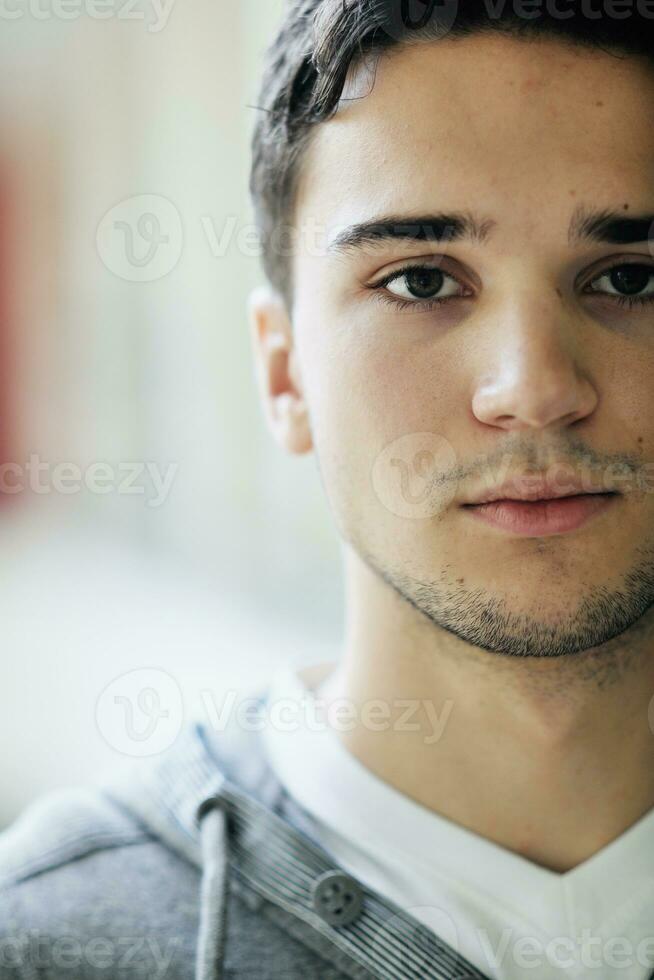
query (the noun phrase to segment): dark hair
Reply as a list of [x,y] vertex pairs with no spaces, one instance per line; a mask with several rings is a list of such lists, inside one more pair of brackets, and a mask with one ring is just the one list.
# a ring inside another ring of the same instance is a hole
[[649,0],[633,0],[630,11],[624,11],[625,0],[512,0],[502,3],[497,0],[290,0],[283,22],[267,53],[254,135],[250,187],[263,250],[263,265],[268,279],[291,309],[291,263],[286,250],[277,247],[276,238],[291,225],[299,164],[314,126],[327,119],[338,109],[349,68],[366,55],[373,56],[395,45],[494,32],[526,39],[545,36],[618,55],[640,55],[654,60],[654,3]]

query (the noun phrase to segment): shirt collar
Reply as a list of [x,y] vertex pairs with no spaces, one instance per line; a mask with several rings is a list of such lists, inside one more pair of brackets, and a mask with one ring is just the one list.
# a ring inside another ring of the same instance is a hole
[[[463,887],[532,922],[551,935],[563,935],[589,927],[596,935],[604,925],[614,927],[622,912],[653,900],[654,886],[654,809],[647,813],[621,835],[583,863],[562,874],[546,869],[420,805],[379,778],[351,754],[331,728],[308,723],[307,706],[320,694],[309,687],[295,665],[289,659],[275,672],[269,691],[269,703],[296,704],[295,726],[267,726],[264,735],[269,756],[279,777],[299,803],[322,822],[362,846],[430,875],[451,879],[458,889]],[[337,663],[333,661],[312,668],[313,677],[327,676]]]

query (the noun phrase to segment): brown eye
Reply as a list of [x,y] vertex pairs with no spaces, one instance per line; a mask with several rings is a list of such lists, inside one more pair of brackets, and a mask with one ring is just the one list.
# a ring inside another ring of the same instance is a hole
[[603,274],[593,282],[591,291],[619,297],[631,297],[654,301],[654,267],[644,264],[630,263],[617,266]]
[[440,269],[426,266],[407,269],[397,273],[385,283],[387,290],[396,296],[408,300],[424,300],[443,299],[458,295],[460,295],[460,284],[451,276]]
[[420,269],[410,271],[406,276],[406,285],[409,292],[417,298],[423,299],[432,298],[442,289],[444,277],[440,270]]

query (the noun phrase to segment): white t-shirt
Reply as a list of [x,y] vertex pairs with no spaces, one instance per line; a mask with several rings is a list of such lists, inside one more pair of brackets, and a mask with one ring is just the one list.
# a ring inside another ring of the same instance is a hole
[[493,980],[541,980],[595,977],[599,980],[648,980],[654,969],[654,809],[591,858],[564,874],[550,871],[462,827],[405,796],[371,772],[345,749],[334,730],[309,709],[328,689],[330,676],[314,694],[289,660],[273,675],[268,703],[278,707],[269,714],[263,735],[272,768],[291,795],[315,819],[322,842],[348,872],[416,917]]

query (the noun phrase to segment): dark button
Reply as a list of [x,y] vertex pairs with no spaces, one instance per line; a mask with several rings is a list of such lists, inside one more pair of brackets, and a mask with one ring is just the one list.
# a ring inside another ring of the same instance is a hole
[[349,925],[360,915],[362,903],[362,893],[359,884],[348,875],[340,871],[332,870],[324,873],[313,883],[312,890],[313,906],[323,920],[332,925]]

